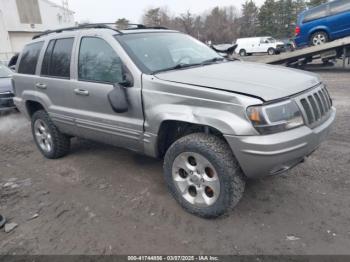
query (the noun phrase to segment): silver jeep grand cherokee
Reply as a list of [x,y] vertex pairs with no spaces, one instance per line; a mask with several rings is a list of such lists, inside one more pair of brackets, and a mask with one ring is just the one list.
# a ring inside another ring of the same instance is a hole
[[164,159],[164,174],[166,182],[174,198],[189,212],[207,218],[219,216],[235,206],[242,197],[246,178],[258,178],[263,176],[280,174],[301,162],[315,150],[326,138],[337,113],[325,86],[317,76],[309,73],[273,66],[224,59],[207,46],[187,35],[174,31],[157,28],[140,28],[119,31],[105,25],[85,25],[80,27],[47,32],[37,37],[25,47],[19,58],[14,78],[15,88],[15,104],[31,121],[34,140],[38,148],[45,157],[52,159],[63,157],[69,152],[71,138],[75,136],[123,147],[150,156]]

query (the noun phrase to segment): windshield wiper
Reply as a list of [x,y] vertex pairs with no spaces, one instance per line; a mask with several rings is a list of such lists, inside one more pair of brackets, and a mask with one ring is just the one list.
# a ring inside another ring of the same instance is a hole
[[226,59],[222,57],[214,57],[216,58],[209,59],[202,62],[201,65],[206,65],[218,62],[220,61],[224,61]]
[[209,59],[204,61],[200,63],[187,64],[181,63],[171,67],[154,71],[153,74],[156,74],[162,72],[174,70],[187,68],[189,67],[200,66],[209,65],[217,62],[226,60],[225,58],[221,57],[214,57],[216,58]]
[[174,70],[186,68],[199,65],[202,65],[197,63],[193,64],[187,64],[182,63],[178,64],[174,66],[167,68],[154,71],[153,74],[156,74],[162,72]]

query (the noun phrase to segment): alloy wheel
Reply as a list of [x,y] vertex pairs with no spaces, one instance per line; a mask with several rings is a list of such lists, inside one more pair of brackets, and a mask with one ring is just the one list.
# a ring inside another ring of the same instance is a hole
[[324,34],[320,33],[318,34],[316,34],[313,38],[313,45],[321,45],[327,42],[327,40]]
[[177,189],[181,194],[184,199],[193,205],[199,207],[208,207],[214,204],[217,200],[220,194],[220,181],[217,173],[214,167],[207,158],[197,153],[185,152],[179,155],[175,160],[173,164],[172,171],[173,180],[175,183]]
[[34,124],[34,130],[35,138],[38,144],[43,151],[47,152],[51,152],[53,145],[52,135],[51,135],[48,127],[46,123],[40,119],[37,119]]

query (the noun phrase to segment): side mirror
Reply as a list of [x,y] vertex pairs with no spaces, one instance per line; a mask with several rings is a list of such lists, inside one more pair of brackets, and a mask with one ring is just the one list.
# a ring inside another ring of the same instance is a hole
[[116,83],[115,85],[114,83],[114,88],[108,95],[108,99],[111,106],[116,113],[123,113],[127,112],[129,107],[128,105],[128,101],[126,91],[125,83]]

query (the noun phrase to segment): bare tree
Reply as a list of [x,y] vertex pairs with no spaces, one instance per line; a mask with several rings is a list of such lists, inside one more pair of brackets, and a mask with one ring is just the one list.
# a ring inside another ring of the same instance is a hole
[[116,21],[116,25],[117,29],[124,30],[122,29],[127,29],[130,22],[125,18],[121,18]]

